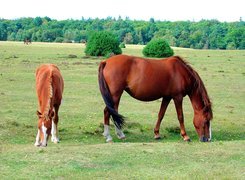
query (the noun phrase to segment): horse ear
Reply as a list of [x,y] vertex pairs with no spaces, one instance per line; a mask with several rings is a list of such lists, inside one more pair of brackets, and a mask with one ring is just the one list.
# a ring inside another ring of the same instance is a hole
[[42,116],[41,112],[37,111],[36,113],[39,118]]

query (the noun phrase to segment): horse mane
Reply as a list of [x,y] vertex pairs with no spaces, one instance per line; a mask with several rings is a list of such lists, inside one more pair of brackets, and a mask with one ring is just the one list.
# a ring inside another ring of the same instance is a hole
[[183,64],[186,69],[191,75],[195,81],[192,89],[191,94],[194,93],[193,90],[196,89],[196,91],[200,93],[202,98],[201,97],[204,106],[203,109],[204,114],[206,117],[206,118],[208,121],[212,119],[213,117],[212,108],[212,104],[209,97],[206,89],[203,82],[198,74],[189,64],[189,63],[180,57],[179,56],[175,56],[176,59]]
[[50,68],[49,75],[47,81],[48,79],[48,98],[45,108],[43,115],[45,119],[45,120],[49,120],[49,113],[51,105],[49,104],[51,104],[51,100],[53,96],[53,92],[52,81],[52,74],[53,76],[52,72],[52,68]]

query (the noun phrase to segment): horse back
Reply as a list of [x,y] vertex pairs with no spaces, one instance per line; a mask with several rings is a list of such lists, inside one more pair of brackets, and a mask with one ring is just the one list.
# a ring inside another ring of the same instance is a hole
[[47,106],[45,105],[51,98],[52,105],[55,104],[59,105],[61,103],[62,95],[64,87],[64,84],[62,76],[57,66],[56,66],[52,64],[43,64],[45,65],[41,65],[36,71],[36,90],[39,101],[40,109],[44,109],[46,108],[42,106]]
[[137,99],[145,101],[149,101],[157,99],[166,96],[171,97],[175,96],[179,94],[186,94],[188,90],[190,82],[189,78],[189,74],[178,57],[172,57],[160,60],[146,59],[132,56],[122,55],[117,55],[119,56],[114,56],[106,60],[106,65],[104,71],[105,78],[112,93],[116,92],[120,92],[125,90],[133,97]]
[[53,92],[56,103],[56,104],[60,104],[61,103],[64,86],[64,83],[63,78],[58,67],[54,66],[54,68],[52,70],[52,84]]

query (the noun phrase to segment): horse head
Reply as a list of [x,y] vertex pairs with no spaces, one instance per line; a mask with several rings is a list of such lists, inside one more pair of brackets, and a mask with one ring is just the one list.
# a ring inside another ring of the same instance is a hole
[[205,108],[199,112],[197,113],[196,111],[193,122],[196,129],[196,131],[199,137],[199,140],[202,142],[210,142],[212,137],[211,127],[212,111],[210,106],[210,110],[207,110],[207,108]]
[[47,146],[48,139],[51,132],[52,123],[52,119],[54,116],[54,111],[48,111],[50,112],[46,115],[42,114],[41,112],[37,111],[38,121],[38,131],[40,139],[41,140],[37,140],[35,144],[36,146],[40,146],[45,147]]

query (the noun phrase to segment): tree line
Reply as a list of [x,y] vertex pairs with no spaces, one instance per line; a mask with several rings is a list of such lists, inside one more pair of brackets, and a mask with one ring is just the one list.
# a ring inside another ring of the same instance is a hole
[[166,40],[171,46],[188,48],[203,49],[245,49],[245,22],[241,19],[236,22],[220,22],[217,20],[202,20],[198,22],[188,21],[178,21],[174,22],[168,21],[155,21],[152,17],[149,21],[137,20],[131,20],[128,18],[123,19],[120,17],[116,18],[108,17],[104,19],[95,18],[95,19],[87,18],[89,19],[82,18],[79,20],[68,19],[59,21],[48,17],[38,17],[34,18],[21,18],[13,20],[4,19],[0,19],[0,41],[23,41],[24,39],[28,39],[32,41],[45,42],[86,42],[91,32],[98,31],[109,31],[117,36],[120,42],[127,44],[146,44],[153,39],[157,39],[161,38]]

